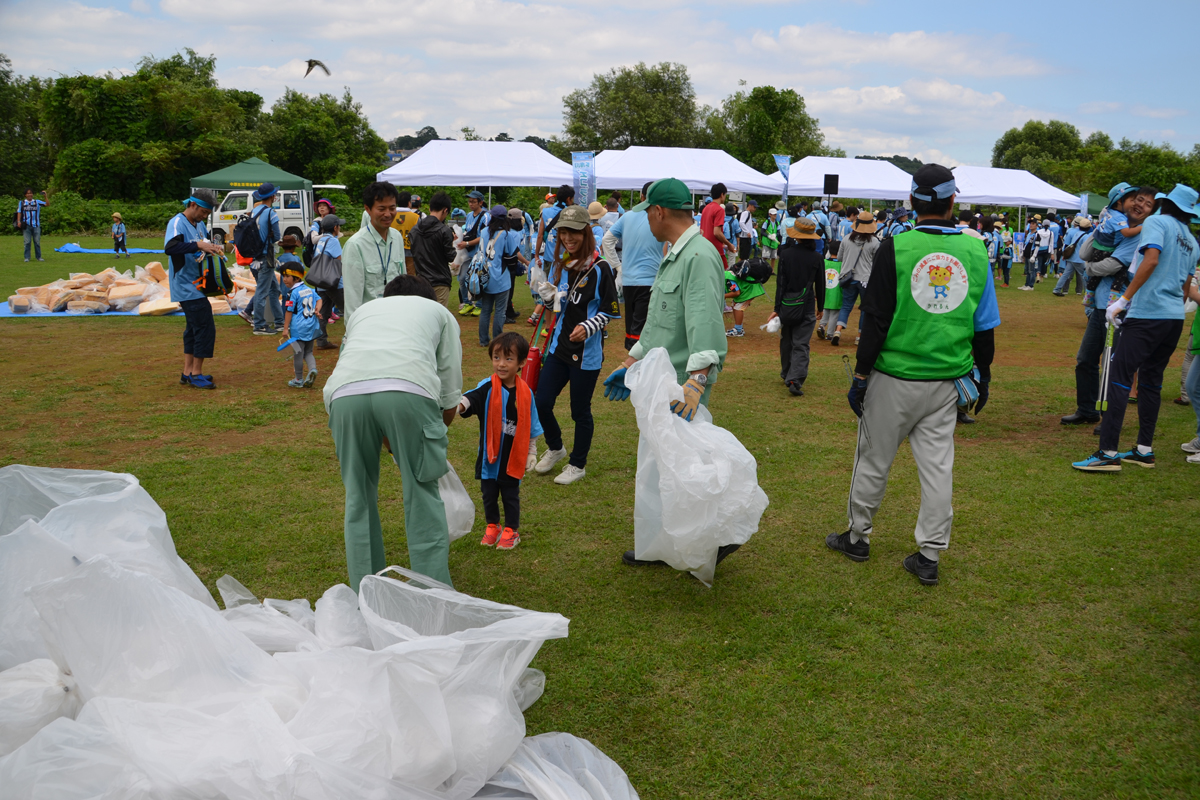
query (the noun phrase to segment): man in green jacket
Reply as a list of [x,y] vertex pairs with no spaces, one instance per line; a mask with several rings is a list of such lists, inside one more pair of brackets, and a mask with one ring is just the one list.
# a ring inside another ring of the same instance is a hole
[[[361,578],[387,567],[378,506],[378,489],[381,448],[386,442],[401,472],[406,533],[411,569],[451,585],[448,567],[449,535],[445,510],[437,482],[447,471],[447,427],[452,421],[462,394],[460,329],[452,314],[437,300],[432,286],[422,277],[405,275],[401,261],[398,275],[384,288],[382,298],[364,305],[348,320],[340,358],[324,389],[324,401],[346,492],[344,530],[350,586],[357,592]],[[389,238],[399,242],[399,233]]]
[[[671,243],[671,249],[661,263],[651,292],[646,321],[639,340],[634,344],[624,362],[605,381],[605,396],[612,400],[626,400],[630,393],[624,382],[627,369],[656,347],[665,348],[683,386],[684,400],[672,403],[672,411],[690,422],[700,404],[706,405],[728,351],[723,319],[724,266],[718,253],[701,234],[694,221],[691,192],[683,182],[669,177],[649,186],[645,200],[630,211],[645,211],[651,232],[657,240]],[[624,561],[632,566],[653,563],[635,559],[633,550],[624,553]],[[738,546],[721,547],[718,562]]]
[[363,197],[364,210],[361,227],[343,246],[344,317],[347,323],[355,311],[365,303],[382,296],[384,288],[392,279],[406,272],[404,257],[404,242],[401,233],[390,227],[397,213],[398,192],[391,183],[377,182],[366,186]]

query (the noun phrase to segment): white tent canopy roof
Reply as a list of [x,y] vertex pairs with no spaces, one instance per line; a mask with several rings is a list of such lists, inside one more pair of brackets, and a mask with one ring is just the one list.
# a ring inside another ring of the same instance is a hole
[[571,166],[530,142],[509,142],[434,140],[403,161],[379,173],[376,179],[402,186],[556,187],[573,182]]
[[[909,197],[911,186],[911,176],[890,162],[867,159],[842,158],[809,156],[793,164],[789,170],[788,191],[789,197],[820,196],[824,195],[824,175],[829,174],[839,174],[839,187],[837,197],[886,200],[903,200]],[[781,172],[776,172],[772,176],[782,180]]]
[[632,146],[624,150],[607,150],[597,154],[595,166],[597,187],[601,189],[640,189],[646,182],[671,177],[681,180],[694,192],[707,194],[715,183],[723,183],[730,190],[759,194],[781,194],[784,182],[778,175],[767,176],[742,163],[724,151],[712,149]]
[[953,169],[958,190],[957,202],[974,204],[1020,206],[1039,208],[1079,209],[1081,198],[1056,188],[1027,171],[986,167],[960,166]]

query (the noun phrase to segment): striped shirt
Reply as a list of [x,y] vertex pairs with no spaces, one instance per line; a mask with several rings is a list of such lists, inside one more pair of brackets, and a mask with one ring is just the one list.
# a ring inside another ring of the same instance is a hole
[[20,203],[20,211],[23,224],[27,227],[40,227],[40,208],[46,205],[45,201],[38,199],[31,200],[22,200]]

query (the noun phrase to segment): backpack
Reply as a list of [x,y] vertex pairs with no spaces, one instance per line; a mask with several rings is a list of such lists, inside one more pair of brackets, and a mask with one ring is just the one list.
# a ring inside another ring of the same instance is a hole
[[478,250],[471,260],[468,270],[468,290],[470,294],[477,297],[485,293],[490,279],[490,265],[495,252],[495,237],[489,240],[486,252]]
[[[239,253],[244,257],[256,259],[263,255],[269,243],[263,241],[258,222],[259,215],[252,213],[240,216],[233,230],[233,241]],[[259,207],[266,209],[265,205]]]
[[745,280],[758,284],[764,284],[774,275],[770,265],[764,258],[752,258],[737,263],[732,270],[733,274],[740,279]]
[[233,281],[226,267],[226,259],[222,257],[215,261],[211,254],[206,256],[200,264],[200,275],[192,282],[204,296],[209,297],[233,294],[234,289]]

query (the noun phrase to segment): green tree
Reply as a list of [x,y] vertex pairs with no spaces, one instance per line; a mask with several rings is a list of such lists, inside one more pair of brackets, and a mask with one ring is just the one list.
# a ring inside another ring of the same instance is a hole
[[47,83],[35,77],[29,78],[13,75],[10,59],[0,52],[0,195],[19,195],[29,186],[39,191],[46,187],[52,170],[52,160],[44,141],[39,116],[40,97]]
[[759,86],[748,92],[738,91],[724,100],[719,111],[710,111],[706,117],[711,146],[724,150],[755,169],[769,174],[776,170],[773,154],[790,155],[795,161],[810,155],[829,155],[818,120],[807,112],[803,98],[792,89],[780,90],[770,86]]
[[362,165],[377,170],[386,154],[387,145],[374,131],[363,114],[361,104],[354,101],[348,88],[340,100],[330,94],[306,95],[289,88],[272,107],[272,111],[259,125],[259,136],[268,162],[287,171],[317,182],[335,182],[343,169],[351,165]]
[[400,135],[387,144],[392,151],[408,150],[420,148],[429,142],[440,138],[435,128],[431,126],[425,126],[414,135]]
[[634,145],[691,147],[700,139],[699,117],[693,88],[685,65],[664,62],[650,67],[640,61],[636,66],[615,68],[607,73],[595,75],[588,88],[574,91],[564,98],[564,117],[563,136],[550,151],[590,150],[621,149]]
[[1069,160],[1077,157],[1083,145],[1078,129],[1068,123],[1056,120],[1046,123],[1036,120],[1030,120],[1021,128],[1012,128],[999,138],[993,147],[992,167],[1027,170],[1043,178],[1047,178],[1049,166],[1052,162]]
[[41,92],[40,109],[44,138],[55,162],[53,188],[76,191],[83,197],[149,201],[186,196],[191,177],[220,168],[260,152],[253,129],[257,126],[262,99],[250,92],[219,89],[214,78],[215,60],[189,50],[166,59],[143,58],[133,76],[64,76],[53,81]]
[[464,126],[460,130],[464,141],[484,141],[483,137],[477,134],[474,127]]

